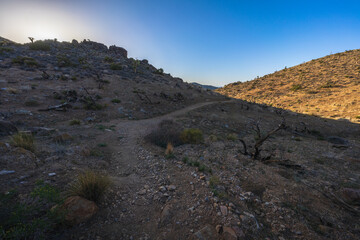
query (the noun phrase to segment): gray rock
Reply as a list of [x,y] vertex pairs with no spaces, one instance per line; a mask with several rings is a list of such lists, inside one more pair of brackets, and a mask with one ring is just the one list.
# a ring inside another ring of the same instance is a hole
[[5,121],[0,120],[0,136],[6,136],[11,135],[17,132],[18,131],[17,129],[11,122]]
[[338,145],[349,145],[349,141],[343,138],[335,136],[329,136],[327,140],[331,143]]

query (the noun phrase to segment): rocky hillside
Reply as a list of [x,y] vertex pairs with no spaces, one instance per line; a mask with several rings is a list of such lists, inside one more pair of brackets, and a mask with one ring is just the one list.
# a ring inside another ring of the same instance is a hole
[[353,50],[327,56],[322,58],[317,59],[289,68],[284,69],[247,82],[240,82],[229,84],[215,91],[227,95],[227,96],[286,109],[300,113],[315,115],[327,118],[340,119],[346,119],[355,122],[360,122],[360,50]]
[[[359,239],[360,191],[360,124],[321,118],[236,99],[230,99],[217,93],[184,82],[154,67],[145,60],[128,59],[126,49],[88,41],[67,43],[49,40],[20,45],[1,38],[0,55],[0,239],[89,239],[192,239],[196,240],[297,239]],[[292,94],[301,94],[302,88]],[[336,87],[327,89],[343,89]]]
[[[52,40],[38,41],[22,45],[0,38],[0,57],[0,115],[4,118],[12,117],[14,122],[17,115],[20,120],[26,115],[29,120],[33,118],[42,123],[47,120],[45,115],[49,113],[54,117],[55,121],[68,120],[75,118],[88,121],[94,121],[102,119],[109,120],[115,118],[138,119],[152,117],[176,110],[199,101],[223,98],[219,95],[200,87],[185,83],[179,78],[175,78],[168,74],[164,73],[163,69],[157,69],[145,60],[137,60],[127,57],[127,51],[120,47],[112,46],[108,47],[103,44],[85,40],[79,43],[75,40],[71,42],[60,42]],[[58,113],[66,110],[66,114]]]

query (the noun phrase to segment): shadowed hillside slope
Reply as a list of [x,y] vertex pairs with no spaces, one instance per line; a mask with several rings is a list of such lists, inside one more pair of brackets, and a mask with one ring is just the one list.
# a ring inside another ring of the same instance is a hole
[[316,115],[328,118],[339,119],[343,118],[355,122],[360,122],[360,50],[353,50],[330,55],[317,59],[289,68],[284,69],[247,82],[238,82],[227,85],[215,91],[226,95],[232,97],[258,103],[265,104],[290,110],[301,113]]

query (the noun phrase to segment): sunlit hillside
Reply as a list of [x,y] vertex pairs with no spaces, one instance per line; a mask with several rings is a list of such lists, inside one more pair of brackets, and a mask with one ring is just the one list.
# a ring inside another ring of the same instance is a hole
[[360,122],[360,50],[352,50],[345,52],[334,54],[307,62],[293,67],[284,69],[244,83],[240,82],[229,84],[215,91],[217,91],[228,96],[253,102],[270,105],[291,110],[296,112],[320,116],[328,118],[339,119],[343,118],[355,122]]

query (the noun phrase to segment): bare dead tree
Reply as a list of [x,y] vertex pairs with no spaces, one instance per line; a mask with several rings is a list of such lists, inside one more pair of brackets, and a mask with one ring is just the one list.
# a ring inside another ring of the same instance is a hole
[[[259,120],[253,124],[252,129],[255,133],[256,135],[255,137],[256,141],[254,146],[254,150],[252,152],[248,152],[248,148],[246,143],[243,139],[238,140],[242,143],[244,150],[239,152],[245,155],[251,156],[252,159],[257,160],[261,159],[260,157],[261,147],[266,140],[272,135],[279,131],[280,130],[286,128],[284,116],[283,118],[282,116],[282,120],[280,124],[275,128],[264,135],[261,133],[260,124],[260,120]],[[266,159],[268,158],[263,158]]]
[[33,37],[28,37],[28,38],[31,42],[32,44],[34,40],[34,38]]

